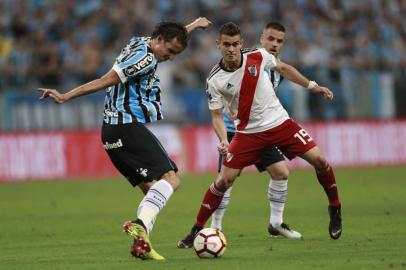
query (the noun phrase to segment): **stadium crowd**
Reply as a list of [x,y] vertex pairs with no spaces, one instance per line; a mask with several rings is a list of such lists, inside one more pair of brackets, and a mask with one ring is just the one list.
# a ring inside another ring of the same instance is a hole
[[154,25],[161,20],[173,20],[186,23],[199,16],[205,16],[213,20],[214,26],[208,32],[200,32],[193,36],[188,49],[176,61],[176,71],[169,74],[174,89],[203,89],[206,76],[219,57],[218,53],[214,46],[213,38],[219,25],[231,20],[240,24],[243,33],[246,46],[253,46],[257,44],[264,25],[271,20],[277,20],[284,24],[287,29],[287,38],[282,55],[283,61],[293,65],[307,76],[331,87],[337,98],[337,109],[329,115],[325,113],[318,97],[310,98],[311,118],[323,118],[343,119],[347,118],[348,111],[341,109],[350,102],[351,95],[346,92],[343,75],[351,76],[356,71],[379,72],[391,72],[397,78],[404,81],[406,72],[406,21],[403,16],[406,12],[406,0],[374,0],[362,1],[340,0],[262,0],[242,1],[190,0],[157,0],[153,1],[135,0],[74,0],[62,1],[40,0],[0,0],[0,92],[8,90],[31,91],[39,85],[46,87],[55,87],[66,89],[102,75],[111,67],[114,60],[119,54],[122,44],[126,44],[132,35],[151,32]]

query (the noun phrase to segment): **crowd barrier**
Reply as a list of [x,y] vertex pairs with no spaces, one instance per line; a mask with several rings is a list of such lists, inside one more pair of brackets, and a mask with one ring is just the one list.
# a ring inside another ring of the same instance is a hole
[[[0,133],[0,182],[79,178],[94,178],[115,176],[119,175],[111,163],[103,147],[100,137],[100,129],[85,131],[29,132]],[[307,123],[302,125],[318,144],[332,165],[336,167],[379,166],[406,164],[406,121],[402,120],[389,121],[333,122]],[[174,125],[161,124],[148,127],[160,140],[165,147],[169,155],[177,164],[181,173],[216,172],[218,164],[218,154],[216,150],[218,140],[210,126],[194,126],[178,128]],[[309,166],[302,160],[297,158],[289,162],[290,169],[305,168]]]

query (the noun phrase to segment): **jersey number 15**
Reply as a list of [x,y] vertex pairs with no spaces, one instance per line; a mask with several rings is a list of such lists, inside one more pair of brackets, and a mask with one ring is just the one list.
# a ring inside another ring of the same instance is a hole
[[307,132],[303,129],[299,130],[298,132],[293,135],[293,137],[298,139],[305,145],[309,142],[313,140]]

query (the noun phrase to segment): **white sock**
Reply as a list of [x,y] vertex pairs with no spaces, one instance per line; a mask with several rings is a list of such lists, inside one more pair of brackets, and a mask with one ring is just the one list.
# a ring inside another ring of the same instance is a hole
[[223,198],[218,208],[213,212],[212,217],[211,224],[211,228],[216,228],[214,229],[222,230],[222,222],[225,212],[226,209],[230,201],[232,188],[231,186],[230,188],[228,188],[224,194]]
[[161,179],[151,186],[147,193],[144,197],[139,206],[137,212],[137,218],[142,220],[147,229],[148,234],[151,232],[157,216],[162,209],[165,205],[174,191],[171,185],[165,180]]
[[288,180],[272,180],[271,178],[268,190],[268,197],[270,204],[270,223],[274,227],[280,226],[283,222],[283,215],[285,203],[287,198],[288,190]]

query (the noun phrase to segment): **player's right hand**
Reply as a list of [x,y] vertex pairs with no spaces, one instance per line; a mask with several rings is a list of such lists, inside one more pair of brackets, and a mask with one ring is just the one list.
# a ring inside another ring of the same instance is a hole
[[44,99],[48,97],[52,98],[55,102],[56,103],[61,104],[65,102],[66,101],[63,94],[59,93],[56,89],[54,89],[38,88],[38,91],[41,92],[42,92],[42,96],[38,99]]
[[225,155],[223,156],[227,155],[228,151],[228,147],[229,145],[228,141],[221,141],[217,147],[217,149],[221,155]]
[[195,26],[195,28],[205,29],[211,25],[213,23],[205,17],[200,17],[196,19],[193,23]]

